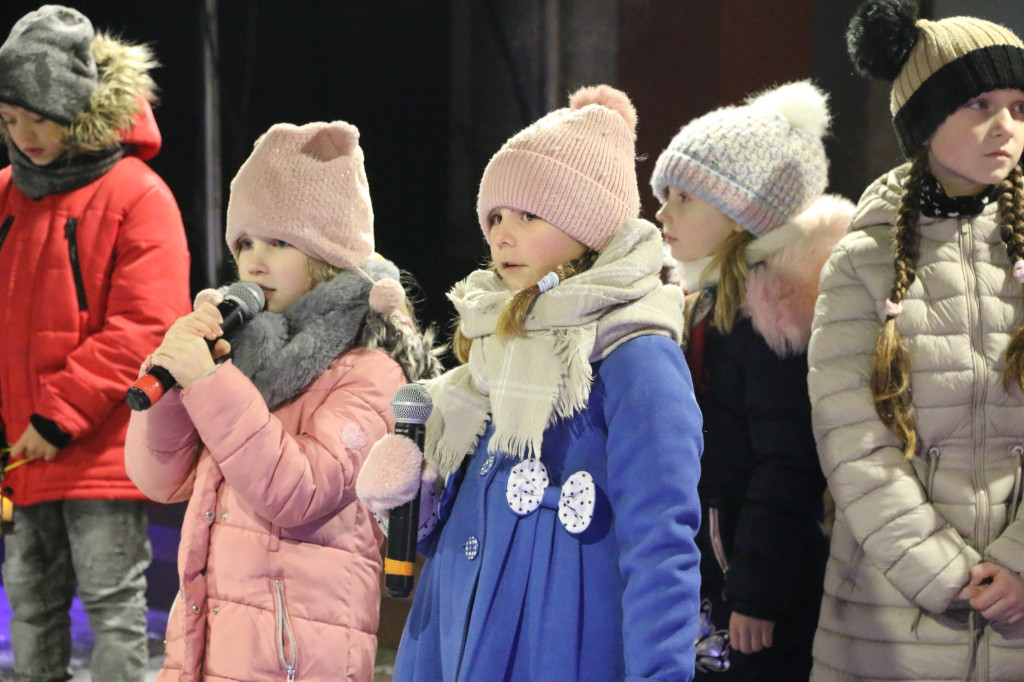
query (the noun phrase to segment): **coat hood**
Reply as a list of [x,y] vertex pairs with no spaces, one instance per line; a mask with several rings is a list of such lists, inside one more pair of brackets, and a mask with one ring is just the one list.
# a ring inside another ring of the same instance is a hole
[[851,222],[850,231],[881,224],[893,224],[896,218],[898,207],[904,188],[904,183],[909,172],[910,164],[906,163],[892,169],[872,182],[865,190],[858,203]]
[[752,242],[747,249],[747,262],[761,262],[762,266],[750,268],[743,311],[750,316],[754,326],[775,353],[782,357],[804,352],[808,346],[820,272],[835,245],[847,231],[854,212],[853,202],[836,195],[823,195],[801,214],[776,230]]
[[98,71],[98,83],[90,98],[89,106],[69,125],[65,143],[70,155],[105,150],[122,143],[134,146],[134,153],[145,161],[155,156],[161,146],[161,138],[150,105],[155,99],[155,85],[148,72],[158,65],[149,46],[126,43],[106,33],[100,33],[93,39],[92,48]]

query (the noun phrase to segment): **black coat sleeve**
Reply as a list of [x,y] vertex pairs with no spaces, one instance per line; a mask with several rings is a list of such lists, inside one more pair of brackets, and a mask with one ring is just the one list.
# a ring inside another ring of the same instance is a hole
[[827,544],[821,526],[822,502],[825,483],[818,460],[811,425],[806,354],[780,358],[755,331],[748,326],[749,336],[738,359],[743,401],[747,419],[752,457],[750,476],[738,517],[730,566],[726,581],[726,592],[732,610],[749,616],[776,621],[791,609],[799,592],[820,592],[820,584]]

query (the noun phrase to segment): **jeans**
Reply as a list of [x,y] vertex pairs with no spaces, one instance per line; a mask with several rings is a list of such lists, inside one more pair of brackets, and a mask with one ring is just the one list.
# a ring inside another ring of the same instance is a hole
[[68,670],[71,652],[70,609],[76,586],[95,640],[90,666],[91,679],[106,682],[143,682],[149,656],[146,629],[145,571],[153,558],[147,532],[147,514],[144,502],[112,500],[64,500],[15,508],[15,533],[5,536],[5,557],[2,568],[4,588],[12,609],[10,629],[16,672],[22,682],[51,682],[71,679]]

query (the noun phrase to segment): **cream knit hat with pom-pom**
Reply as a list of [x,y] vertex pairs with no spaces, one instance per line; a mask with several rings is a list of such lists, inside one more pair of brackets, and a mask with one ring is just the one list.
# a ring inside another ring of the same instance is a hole
[[635,164],[636,112],[625,93],[606,85],[581,88],[570,97],[570,106],[549,113],[508,140],[486,167],[479,187],[477,213],[485,236],[489,230],[489,216],[494,209],[504,207],[529,212],[552,224],[582,243],[598,251],[606,246],[623,220],[639,216],[640,203]]
[[665,201],[667,186],[681,188],[710,204],[757,237],[776,228],[800,213],[822,194],[827,184],[828,162],[822,140],[831,124],[826,95],[808,81],[800,81],[783,85],[748,99],[745,105],[721,108],[695,119],[682,128],[659,158],[651,179],[652,190],[659,200]]

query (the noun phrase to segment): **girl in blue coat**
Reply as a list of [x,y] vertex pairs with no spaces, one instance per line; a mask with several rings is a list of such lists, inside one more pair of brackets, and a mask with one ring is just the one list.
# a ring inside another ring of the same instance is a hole
[[479,189],[478,216],[490,248],[492,268],[474,272],[448,295],[461,315],[454,348],[463,365],[426,384],[433,401],[423,456],[408,438],[388,436],[374,447],[356,485],[362,501],[380,512],[410,500],[420,487],[419,462],[425,460],[420,548],[427,558],[398,652],[394,680],[691,680],[699,609],[699,558],[694,539],[700,520],[697,490],[702,423],[679,342],[682,325],[680,289],[660,285],[662,249],[658,228],[641,219],[634,159],[635,112],[626,95],[605,85],[575,92],[568,108],[554,111],[510,139],[488,164]]

